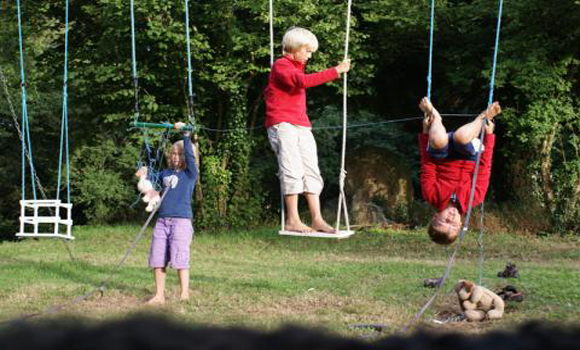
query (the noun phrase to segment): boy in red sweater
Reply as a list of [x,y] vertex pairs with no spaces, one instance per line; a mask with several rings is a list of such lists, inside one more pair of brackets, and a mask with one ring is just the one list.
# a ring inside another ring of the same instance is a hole
[[[441,116],[426,97],[421,100],[419,107],[426,114],[423,123],[423,132],[419,137],[419,143],[421,159],[421,171],[420,180],[423,196],[437,211],[434,215],[428,227],[428,234],[434,242],[441,244],[451,244],[457,237],[462,225],[462,216],[468,209],[472,180],[475,170],[475,162],[481,142],[478,137],[482,127],[485,127],[485,136],[476,184],[473,202],[473,207],[483,202],[489,183],[491,172],[493,150],[495,142],[493,118],[501,112],[500,104],[496,101],[472,121],[453,132],[448,133],[443,125]],[[488,124],[483,124],[486,117]]]
[[[265,124],[267,128],[269,141],[277,157],[279,169],[278,173],[285,202],[286,210],[285,231],[306,232],[320,231],[333,234],[334,230],[321,216],[319,197],[323,187],[323,182],[318,165],[316,144],[311,131],[311,125],[306,112],[306,89],[332,81],[350,69],[350,60],[344,61],[337,66],[317,73],[305,74],[306,63],[319,46],[315,34],[303,28],[293,27],[286,32],[282,42],[284,56],[276,60],[272,67],[268,84],[264,93],[266,108]],[[311,218],[311,227],[304,224],[299,217],[298,208],[298,194],[304,194],[308,202]]]

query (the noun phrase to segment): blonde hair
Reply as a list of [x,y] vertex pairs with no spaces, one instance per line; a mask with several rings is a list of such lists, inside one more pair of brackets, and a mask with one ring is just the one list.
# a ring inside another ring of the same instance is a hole
[[282,41],[283,53],[291,53],[296,51],[303,46],[308,45],[309,49],[313,52],[317,51],[318,47],[318,41],[315,35],[307,29],[299,27],[292,27],[287,30],[283,37]]
[[[185,161],[184,142],[183,140],[179,140],[172,145],[173,146],[169,148],[166,160],[169,166],[172,167],[171,161],[170,160],[170,156],[172,152],[178,152],[180,156],[181,161],[181,165],[178,169],[184,169],[186,166]],[[192,149],[192,153],[193,151],[193,144],[191,145]]]

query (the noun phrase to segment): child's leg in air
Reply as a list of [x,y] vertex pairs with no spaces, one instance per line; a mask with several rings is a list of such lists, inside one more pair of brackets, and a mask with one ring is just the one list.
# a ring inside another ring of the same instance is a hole
[[436,149],[442,149],[446,147],[448,143],[448,139],[447,132],[442,122],[442,118],[437,110],[433,106],[428,98],[424,97],[421,101],[419,105],[420,109],[425,113],[425,119],[427,119],[429,139],[429,144],[431,148]]
[[475,120],[462,126],[454,132],[454,141],[460,144],[465,145],[471,142],[475,138],[476,138],[480,135],[481,129],[485,115],[484,113],[477,116]]
[[466,144],[470,142],[475,138],[479,136],[483,125],[484,120],[486,117],[490,120],[494,121],[493,120],[501,111],[499,103],[495,102],[486,109],[486,110],[481,113],[476,118],[473,122],[466,124],[459,128],[454,134],[454,141],[455,141],[461,144]]

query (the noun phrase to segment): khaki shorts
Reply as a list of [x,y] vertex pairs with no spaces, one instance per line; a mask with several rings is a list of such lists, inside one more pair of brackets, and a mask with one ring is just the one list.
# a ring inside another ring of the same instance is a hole
[[268,128],[268,137],[272,148],[277,156],[278,164],[278,174],[280,181],[282,192],[285,195],[307,193],[320,194],[323,187],[323,182],[318,165],[317,150],[316,143],[310,128],[291,124],[286,122],[274,125]]

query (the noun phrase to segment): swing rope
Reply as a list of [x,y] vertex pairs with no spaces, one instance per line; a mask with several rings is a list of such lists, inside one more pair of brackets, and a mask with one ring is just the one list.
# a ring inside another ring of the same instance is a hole
[[[161,136],[160,144],[155,153],[149,143],[149,135],[148,128],[142,126],[143,131],[144,145],[144,149],[141,154],[140,159],[144,158],[143,153],[146,153],[149,179],[154,183],[158,183],[158,172],[157,167],[162,163],[165,149],[169,139],[169,130],[164,131]],[[131,34],[132,60],[132,69],[134,85],[134,92],[135,100],[133,126],[152,124],[139,122],[140,113],[139,104],[139,80],[137,68],[136,47],[134,0],[130,0]],[[192,78],[191,55],[191,45],[189,25],[189,9],[188,0],[184,1],[186,34],[187,56],[188,92],[187,106],[188,104],[188,120],[195,133],[194,103],[193,97]],[[142,167],[144,162],[138,161],[138,167]]]
[[138,81],[137,64],[136,55],[135,32],[135,23],[134,4],[134,0],[130,0],[131,28],[131,33],[132,55],[132,67],[134,87],[134,92],[135,102],[134,107],[135,111],[134,116],[134,122],[138,122],[140,112],[139,109],[139,92]]
[[[485,124],[488,119],[484,119],[484,124],[481,129],[480,135],[481,143],[478,150],[474,175],[472,179],[470,196],[469,201],[468,208],[459,239],[455,246],[454,250],[446,266],[444,274],[441,281],[433,295],[415,316],[409,325],[404,328],[405,330],[418,321],[426,311],[435,299],[444,288],[446,280],[449,276],[451,269],[454,264],[456,254],[458,250],[463,242],[465,234],[469,227],[470,218],[473,207],[473,201],[481,157],[485,134]],[[497,23],[492,72],[490,79],[490,86],[488,107],[492,104],[494,83],[495,77],[497,59],[497,55],[499,48],[500,27],[503,5],[503,0],[500,0],[499,4],[498,17]],[[482,212],[480,230],[480,239],[479,243],[480,249],[480,260],[479,285],[481,283],[483,264],[483,202],[482,205]]]
[[[21,73],[22,118],[22,131],[19,131],[22,147],[22,200],[26,199],[26,160],[28,160],[30,170],[33,198],[37,201],[36,183],[39,182],[34,166],[30,135],[30,130],[27,103],[26,82],[24,64],[24,57],[22,27],[22,18],[20,0],[17,3],[19,39],[19,53]],[[58,173],[56,195],[56,199],[59,200],[61,184],[63,161],[63,151],[65,159],[66,184],[67,190],[67,203],[70,203],[70,167],[68,127],[68,91],[67,87],[68,83],[68,39],[69,17],[69,1],[65,0],[65,37],[64,60],[63,85],[62,113]],[[39,188],[43,191],[39,183]],[[46,195],[42,193],[45,199]]]
[[269,21],[270,41],[270,66],[273,66],[274,62],[274,39],[273,18],[273,0],[269,0]]
[[[144,150],[142,147],[137,167],[139,168],[145,165],[148,167],[148,178],[156,187],[159,182],[157,181],[159,176],[157,168],[163,162],[164,152],[168,139],[168,132],[162,132],[160,145],[155,152],[153,151],[149,141],[149,133],[148,129],[143,129]],[[136,48],[135,21],[135,17],[134,0],[130,0],[130,7],[131,31],[132,65],[132,71],[134,87],[134,111],[133,124],[138,124],[140,116],[139,95],[139,79],[137,67]],[[140,160],[146,157],[146,163]]]
[[430,37],[429,54],[428,65],[427,88],[427,97],[430,101],[431,99],[432,76],[432,69],[433,43],[434,20],[434,16],[435,0],[431,0],[430,24]]
[[[503,9],[503,0],[500,0],[496,30],[494,53],[489,88],[488,107],[492,105],[493,101],[494,87],[496,74],[498,51],[499,53],[499,41],[501,25],[501,21]],[[483,245],[484,227],[483,223],[484,213],[484,203],[482,202],[481,206],[480,227],[480,231],[478,239],[480,250],[480,254],[478,283],[481,284],[483,276],[484,247]],[[481,139],[480,152],[483,145],[483,136]],[[484,126],[487,122],[487,119],[484,120]],[[484,134],[483,130],[484,128],[482,126],[482,135]]]
[[[274,40],[273,17],[273,0],[269,0],[269,21],[270,43],[270,66],[272,67],[274,63]],[[280,181],[280,205],[281,211],[280,220],[280,231],[285,231],[285,197],[282,188],[282,184]],[[277,175],[280,175],[279,170]]]
[[58,174],[58,183],[56,193],[56,199],[58,200],[60,195],[61,175],[63,156],[63,148],[65,148],[66,177],[67,179],[66,185],[67,189],[67,203],[70,203],[70,172],[69,149],[68,126],[68,39],[69,17],[69,1],[65,0],[65,37],[64,60],[63,85],[62,119],[61,126],[61,131]]
[[189,121],[193,128],[195,133],[194,107],[192,81],[191,54],[190,41],[189,16],[188,1],[189,0],[185,0],[184,5],[185,3],[185,18],[186,34],[187,56],[187,60],[188,68],[187,66],[188,80],[188,106],[189,116],[188,114]]
[[[346,156],[347,125],[347,99],[348,95],[347,84],[347,71],[343,75],[343,120],[341,162],[341,167],[339,177],[339,188],[340,192],[339,197],[337,213],[336,232],[340,232],[341,209],[344,209],[345,223],[347,231],[350,231],[349,219],[345,193],[344,192],[344,184],[346,176],[345,164]],[[346,25],[345,42],[344,60],[348,60],[349,40],[350,28],[351,14],[352,0],[348,0]]]
[[21,74],[21,94],[22,116],[22,131],[23,137],[21,138],[22,154],[21,158],[22,164],[22,178],[21,176],[22,184],[21,188],[22,194],[22,200],[25,200],[26,180],[26,158],[25,154],[28,153],[28,161],[30,170],[33,196],[34,200],[37,200],[35,181],[34,183],[35,171],[33,163],[33,157],[29,129],[28,113],[27,104],[26,83],[24,67],[23,40],[22,31],[21,11],[20,0],[17,0],[18,27],[19,31],[19,50]]

